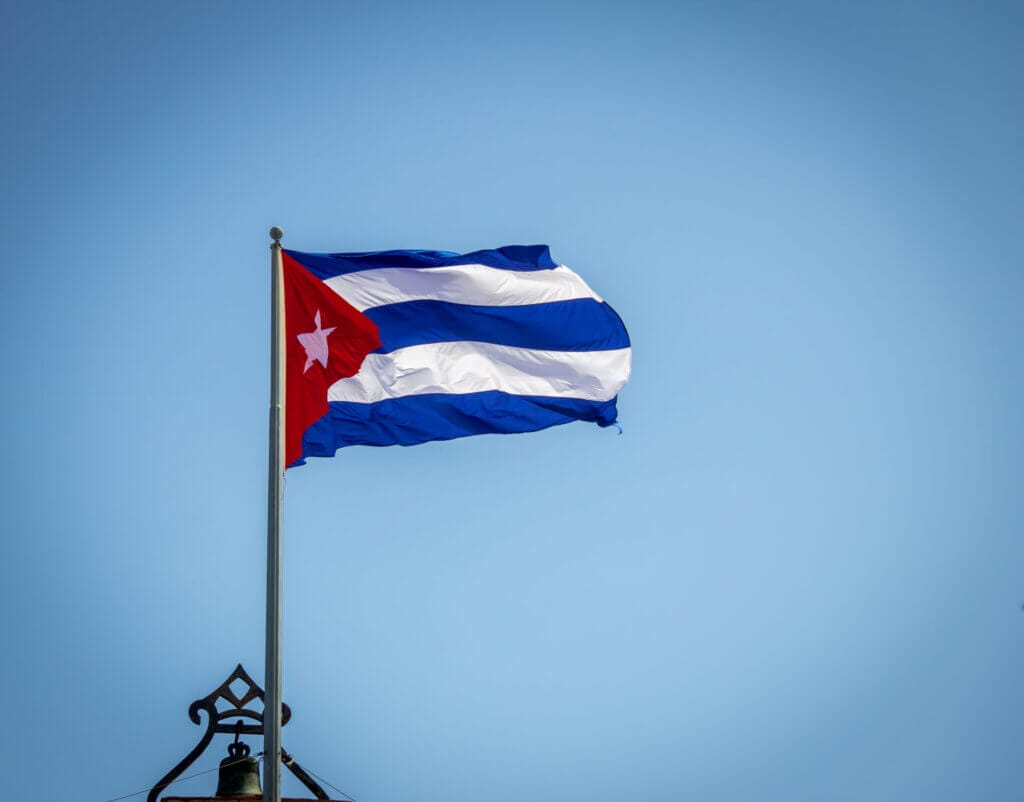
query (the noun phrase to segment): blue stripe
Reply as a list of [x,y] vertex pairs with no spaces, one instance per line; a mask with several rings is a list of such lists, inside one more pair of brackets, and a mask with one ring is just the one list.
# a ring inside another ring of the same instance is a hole
[[464,254],[446,251],[416,250],[399,250],[351,253],[307,253],[290,250],[284,251],[322,280],[339,275],[379,268],[425,268],[472,264],[481,264],[501,269],[519,271],[533,271],[557,268],[546,245],[514,245],[488,250],[482,250]]
[[593,402],[576,399],[515,396],[495,390],[465,395],[434,394],[403,397],[370,404],[330,402],[330,412],[306,430],[303,440],[303,458],[292,465],[303,464],[305,456],[330,457],[340,448],[353,445],[387,446],[392,445],[414,445],[430,441],[453,439],[473,435],[491,433],[507,434],[534,431],[577,420],[592,421],[603,427],[614,424],[617,416],[616,399],[605,402]]
[[628,335],[618,315],[607,304],[590,299],[576,299],[568,301],[509,307],[482,307],[427,300],[413,301],[368,309],[363,313],[379,327],[382,344],[377,353],[387,353],[406,346],[437,342],[474,341],[527,348],[563,351],[588,351],[609,350],[630,347]]

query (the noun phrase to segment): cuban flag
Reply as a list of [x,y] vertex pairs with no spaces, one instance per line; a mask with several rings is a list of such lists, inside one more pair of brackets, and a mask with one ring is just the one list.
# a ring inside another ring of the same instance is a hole
[[630,375],[631,345],[621,318],[574,271],[553,262],[547,245],[506,247],[463,254],[440,251],[407,250],[330,254],[283,251],[286,350],[285,427],[286,466],[301,465],[308,456],[332,457],[339,448],[352,445],[408,445],[486,433],[520,433],[580,420],[608,426],[617,422],[616,398]]

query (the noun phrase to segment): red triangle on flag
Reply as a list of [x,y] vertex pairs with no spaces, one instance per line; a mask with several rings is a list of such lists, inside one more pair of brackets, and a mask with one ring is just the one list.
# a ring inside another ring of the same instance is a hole
[[327,391],[334,382],[356,374],[367,355],[381,346],[377,324],[357,310],[288,254],[283,252],[285,320],[285,465],[289,466],[302,457],[302,442],[306,429],[329,412]]

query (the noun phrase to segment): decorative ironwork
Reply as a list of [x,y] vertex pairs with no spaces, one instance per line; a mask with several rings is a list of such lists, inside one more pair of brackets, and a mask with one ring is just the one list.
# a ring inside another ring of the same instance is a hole
[[[264,692],[239,664],[223,683],[208,695],[195,701],[190,705],[188,713],[190,720],[197,725],[201,724],[200,712],[205,712],[207,716],[206,730],[192,750],[173,768],[153,786],[147,797],[147,802],[156,802],[158,795],[177,779],[207,748],[217,733],[237,735],[242,734],[263,735],[263,712],[254,710],[246,706],[256,700],[264,703]],[[282,747],[280,756],[284,764],[301,783],[319,800],[329,800],[328,795]],[[282,727],[290,721],[291,711],[287,704],[282,704]],[[240,681],[244,686],[244,691],[239,694],[232,690],[232,685]],[[232,706],[224,710],[217,710],[217,704],[223,700]]]

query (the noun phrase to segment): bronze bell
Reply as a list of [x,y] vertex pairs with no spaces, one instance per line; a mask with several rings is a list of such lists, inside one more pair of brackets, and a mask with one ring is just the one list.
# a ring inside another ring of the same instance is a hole
[[246,743],[239,742],[237,734],[235,741],[228,746],[228,756],[221,761],[216,792],[217,797],[263,796],[259,777],[259,766],[258,761],[250,756],[250,748]]

